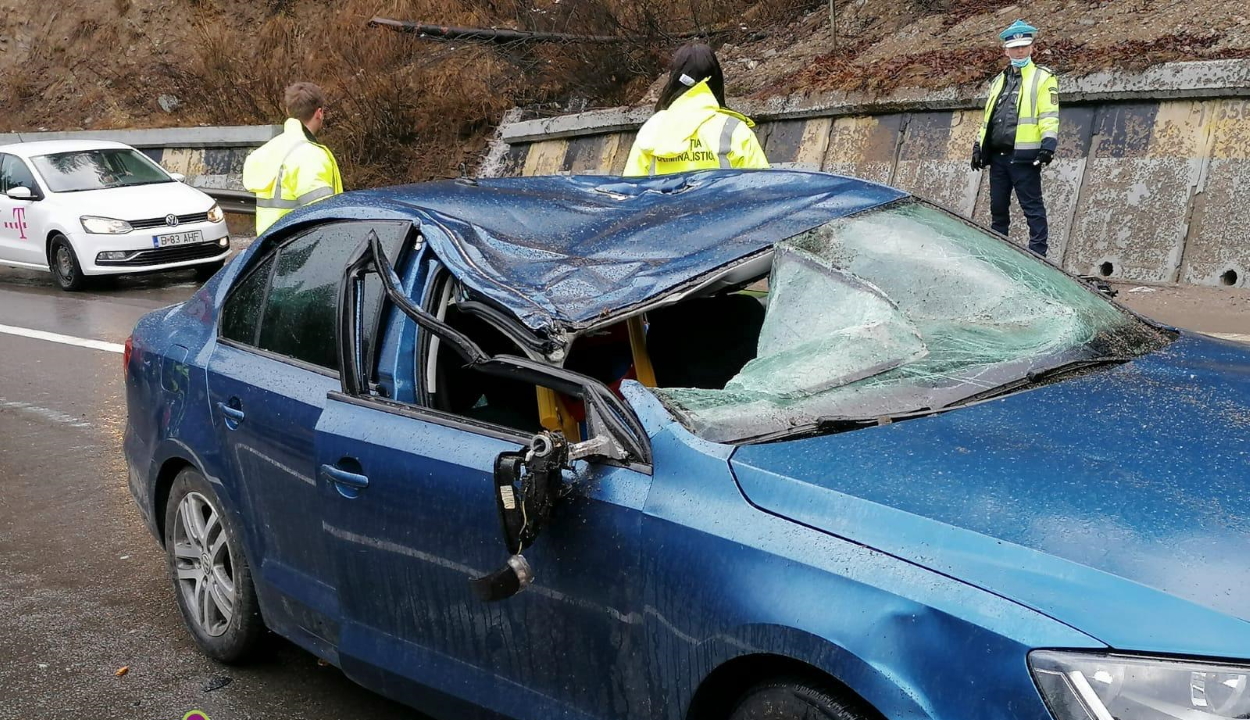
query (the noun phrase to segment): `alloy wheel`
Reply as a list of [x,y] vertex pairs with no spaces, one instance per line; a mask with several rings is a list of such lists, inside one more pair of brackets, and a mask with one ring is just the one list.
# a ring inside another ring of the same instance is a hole
[[219,512],[203,495],[192,491],[181,500],[175,520],[174,537],[175,571],[179,590],[194,621],[204,633],[214,638],[225,633],[235,612],[237,594],[230,550]]

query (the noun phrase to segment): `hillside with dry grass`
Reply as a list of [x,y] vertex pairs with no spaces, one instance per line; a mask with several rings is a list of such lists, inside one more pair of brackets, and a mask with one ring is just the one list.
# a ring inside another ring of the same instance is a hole
[[[721,50],[731,94],[760,96],[841,89],[884,91],[900,85],[939,87],[983,80],[1002,62],[993,34],[1018,16],[1030,17],[1046,31],[1038,51],[1041,62],[1065,71],[1250,54],[1250,10],[1224,0],[1131,0],[1127,2],[1038,0],[1024,9],[1005,0],[833,0],[837,23],[831,26],[828,0],[213,0],[0,0],[0,132],[281,122],[280,90],[294,79],[310,79],[326,88],[331,104],[325,139],[337,151],[350,188],[451,176],[476,162],[505,110],[519,105],[536,115],[635,102],[647,93],[669,53],[687,37],[706,36]],[[612,37],[613,41],[443,40],[367,27],[374,15],[448,25]]]
[[884,92],[900,87],[938,88],[983,82],[1004,64],[996,33],[1019,17],[1028,19],[1042,28],[1034,59],[1062,74],[1083,74],[1110,68],[1138,70],[1167,61],[1250,57],[1250,6],[1223,0],[1037,0],[1025,4],[1007,0],[838,0],[837,30],[832,32],[827,10],[807,13],[764,39],[721,48],[721,56],[732,79],[731,93],[763,97],[778,93],[853,90]]

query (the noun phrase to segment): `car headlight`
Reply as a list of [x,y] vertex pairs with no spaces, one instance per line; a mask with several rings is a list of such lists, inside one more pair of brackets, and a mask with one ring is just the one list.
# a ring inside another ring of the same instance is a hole
[[1029,663],[1035,679],[1050,710],[1057,720],[1205,720],[1250,718],[1250,666],[1154,658],[1051,651],[1035,651],[1029,655]]
[[224,220],[224,213],[218,204],[214,204],[207,213],[207,220],[214,223],[220,222]]
[[118,234],[127,233],[132,231],[132,227],[127,221],[95,216],[83,216],[79,218],[82,226],[86,232],[94,234]]

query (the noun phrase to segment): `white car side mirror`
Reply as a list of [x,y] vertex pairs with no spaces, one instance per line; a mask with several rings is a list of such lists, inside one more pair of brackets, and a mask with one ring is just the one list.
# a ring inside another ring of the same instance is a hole
[[10,199],[17,200],[32,200],[34,196],[30,189],[26,187],[18,186],[9,189],[6,194]]
[[174,180],[181,183],[185,181],[186,177],[184,174],[178,173],[170,173],[170,177]]

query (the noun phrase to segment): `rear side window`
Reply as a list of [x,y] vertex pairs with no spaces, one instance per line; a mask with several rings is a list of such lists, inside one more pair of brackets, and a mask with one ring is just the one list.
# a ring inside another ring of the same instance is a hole
[[255,345],[263,303],[274,263],[274,255],[270,255],[245,278],[236,287],[223,309],[221,328],[221,336],[232,340],[250,345]]
[[[410,227],[409,222],[338,222],[322,225],[284,242],[237,284],[226,301],[222,311],[220,336],[276,354],[332,370],[338,370],[338,355],[336,342],[338,298],[345,268],[358,244],[375,230],[392,261],[397,259]],[[364,300],[364,328],[369,358],[383,306],[379,283],[367,284]]]
[[307,234],[280,249],[270,289],[264,307],[257,347],[323,367],[338,370],[338,361],[335,341],[338,292],[344,269],[359,240],[351,224],[341,224]]

